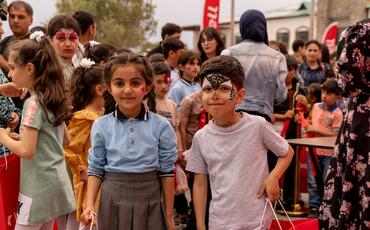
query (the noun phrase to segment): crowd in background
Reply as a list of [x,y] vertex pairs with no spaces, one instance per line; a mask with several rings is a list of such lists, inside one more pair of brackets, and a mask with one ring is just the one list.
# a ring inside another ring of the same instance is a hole
[[[272,212],[262,215],[266,199],[274,202],[280,199],[288,210],[293,204],[293,192],[294,170],[296,158],[286,139],[305,137],[338,137],[334,151],[318,148],[313,151],[320,170],[314,170],[311,156],[307,153],[307,186],[309,197],[307,206],[311,217],[319,217],[321,229],[339,228],[370,229],[369,118],[369,41],[370,21],[364,20],[343,31],[336,53],[329,53],[327,46],[316,40],[293,42],[291,55],[286,44],[268,40],[265,16],[258,10],[247,10],[240,18],[241,43],[226,48],[221,35],[214,27],[201,30],[195,49],[189,49],[181,40],[182,27],[173,23],[164,24],[161,33],[162,41],[154,48],[143,54],[137,54],[128,47],[117,47],[94,40],[97,33],[93,15],[82,10],[70,15],[55,15],[46,27],[38,26],[31,28],[33,13],[32,7],[24,1],[13,1],[8,7],[8,22],[13,34],[1,39],[0,47],[0,157],[5,158],[14,153],[21,158],[20,190],[16,229],[51,229],[56,219],[59,229],[89,229],[90,223],[99,229],[145,229],[173,229],[177,227],[189,229],[243,229],[268,228]],[[326,186],[322,192],[317,184],[317,174],[321,175],[320,182]],[[279,180],[285,172],[284,181],[279,190]],[[4,34],[0,20],[0,37]]]

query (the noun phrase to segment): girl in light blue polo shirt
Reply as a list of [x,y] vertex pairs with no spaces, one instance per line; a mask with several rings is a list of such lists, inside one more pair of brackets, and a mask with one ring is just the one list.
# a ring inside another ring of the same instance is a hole
[[[153,78],[153,73],[147,61],[144,57],[134,54],[121,54],[111,58],[106,65],[104,71],[104,78],[111,93],[117,104],[115,111],[102,117],[93,123],[91,137],[91,147],[88,160],[88,179],[86,205],[82,218],[86,224],[90,223],[94,217],[94,204],[99,191],[102,186],[98,217],[99,229],[174,229],[173,214],[173,175],[174,163],[177,157],[176,139],[175,132],[166,118],[146,110],[143,104],[143,100],[151,89]],[[164,210],[161,201],[161,189],[163,192]]]

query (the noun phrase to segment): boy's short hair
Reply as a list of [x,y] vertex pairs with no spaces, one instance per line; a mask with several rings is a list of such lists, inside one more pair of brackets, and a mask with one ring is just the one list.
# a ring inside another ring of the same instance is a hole
[[329,79],[325,81],[322,86],[322,90],[327,92],[328,93],[333,93],[340,96],[341,94],[341,92],[339,86],[338,87],[337,83],[335,79]]
[[94,19],[93,15],[88,12],[84,11],[76,11],[72,16],[78,23],[80,27],[81,31],[81,34],[85,34],[90,26],[91,25],[95,26],[94,25]]
[[166,23],[162,28],[161,35],[163,41],[165,36],[165,35],[169,35],[170,36],[176,33],[181,33],[182,31],[181,27],[179,25],[172,23]]
[[295,57],[291,55],[285,55],[286,60],[287,64],[287,68],[289,71],[293,69],[296,70],[298,69],[298,65],[297,61]]
[[238,90],[242,88],[243,88],[244,78],[244,70],[242,66],[238,60],[236,58],[229,56],[220,55],[208,60],[202,64],[199,74],[199,77],[201,81],[202,82],[207,75],[212,74],[221,74],[230,79],[232,83],[236,86]]
[[176,38],[168,38],[170,39],[166,39],[162,44],[163,50],[163,54],[165,58],[166,59],[167,59],[170,51],[172,51],[176,52],[178,50],[183,49],[185,48],[185,44],[180,40]]
[[292,48],[294,52],[298,51],[299,47],[303,47],[303,48],[305,47],[305,43],[304,41],[300,39],[297,39],[293,41]]
[[151,65],[153,72],[154,75],[166,74],[170,74],[170,70],[168,66],[163,62],[153,62],[155,63],[151,63]]

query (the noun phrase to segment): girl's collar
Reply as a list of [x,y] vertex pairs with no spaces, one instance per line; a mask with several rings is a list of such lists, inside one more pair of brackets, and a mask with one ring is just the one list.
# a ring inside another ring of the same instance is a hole
[[[141,104],[141,108],[140,113],[133,119],[141,120],[145,121],[149,119],[149,113],[146,109],[144,105],[145,104]],[[118,105],[116,105],[116,108],[114,112],[113,111],[113,116],[117,118],[119,120],[124,121],[129,119],[131,118],[126,117],[119,109]]]

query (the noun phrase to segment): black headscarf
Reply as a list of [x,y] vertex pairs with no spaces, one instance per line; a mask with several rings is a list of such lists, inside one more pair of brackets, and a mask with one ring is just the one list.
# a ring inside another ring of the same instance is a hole
[[247,39],[252,40],[256,42],[263,42],[268,45],[268,36],[267,32],[266,19],[262,12],[261,12],[257,10],[248,10],[243,13],[243,14],[240,19],[240,31],[241,37],[245,40]]

